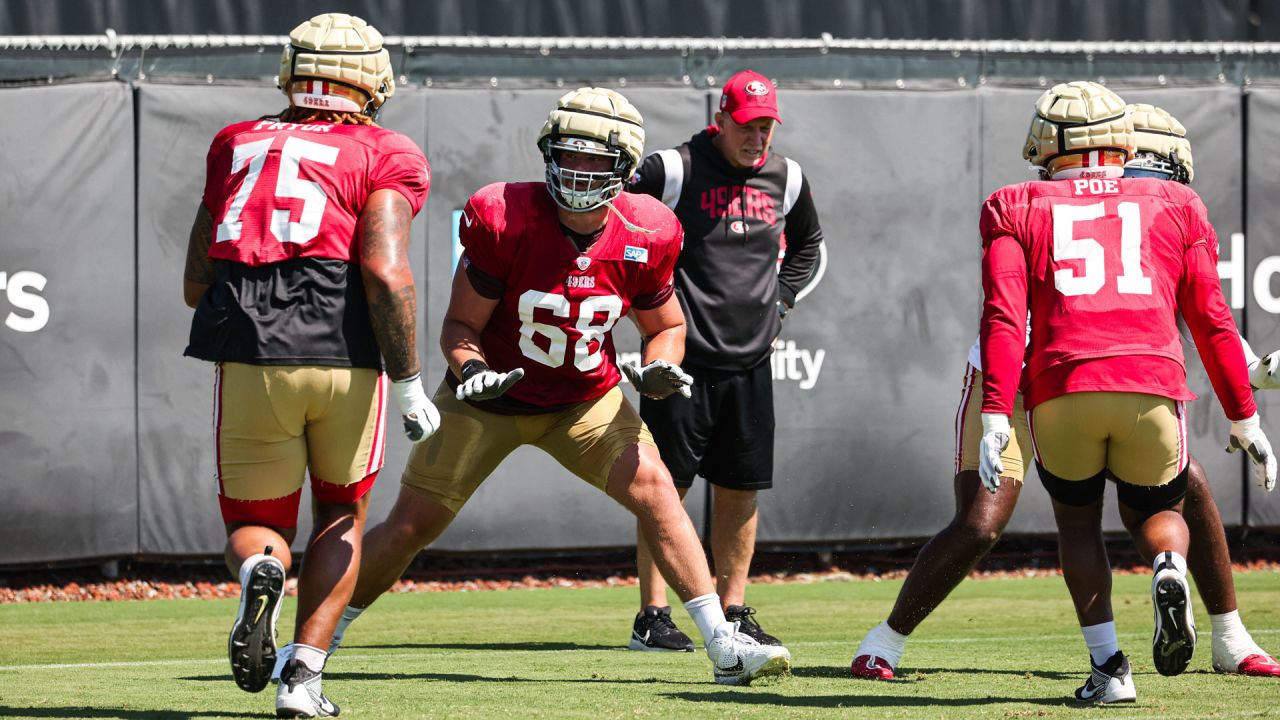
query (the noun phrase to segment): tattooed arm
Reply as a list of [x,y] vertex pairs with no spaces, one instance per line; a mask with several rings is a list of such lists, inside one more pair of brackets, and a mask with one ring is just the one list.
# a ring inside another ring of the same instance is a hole
[[201,203],[190,230],[184,275],[183,290],[185,304],[194,309],[214,279],[213,264],[208,255],[212,238],[213,220],[208,210]]
[[420,373],[420,363],[416,343],[416,297],[414,280],[408,254],[413,211],[408,201],[396,190],[383,189],[373,192],[359,219],[360,263],[373,329],[391,380],[401,380]]

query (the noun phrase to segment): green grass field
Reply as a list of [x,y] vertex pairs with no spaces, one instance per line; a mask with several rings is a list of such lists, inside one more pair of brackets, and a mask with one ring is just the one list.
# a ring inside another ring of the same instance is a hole
[[[328,663],[325,691],[351,718],[1056,718],[1060,717],[1173,718],[1280,717],[1280,680],[1223,676],[1210,670],[1208,616],[1197,606],[1202,642],[1188,672],[1176,678],[1162,678],[1151,668],[1149,580],[1143,576],[1116,577],[1115,596],[1121,644],[1134,664],[1137,704],[1105,708],[1079,707],[1066,699],[1085,676],[1087,657],[1060,577],[968,580],[912,637],[896,682],[854,681],[846,673],[851,654],[863,632],[886,615],[901,583],[866,581],[754,586],[749,595],[767,629],[785,639],[794,657],[794,676],[746,688],[715,686],[705,655],[641,653],[624,650],[637,597],[635,588],[526,590],[404,594],[385,597],[350,629],[345,647]],[[235,609],[235,601],[169,600],[109,603],[50,603],[0,606],[0,718],[184,718],[273,717],[275,700],[270,690],[251,696],[233,686],[225,658],[226,633]],[[1259,571],[1236,575],[1243,616],[1259,643],[1273,652],[1280,648],[1280,573]],[[287,600],[280,635],[289,636],[293,600]],[[692,624],[677,606],[675,617],[691,632]]]

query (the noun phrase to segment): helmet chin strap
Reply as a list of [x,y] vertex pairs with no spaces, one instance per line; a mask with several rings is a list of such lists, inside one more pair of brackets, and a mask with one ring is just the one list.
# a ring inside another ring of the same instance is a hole
[[606,200],[603,204],[615,215],[616,215],[628,230],[634,232],[640,232],[646,234],[654,234],[656,230],[647,229],[634,224],[627,219],[613,204],[611,200]]

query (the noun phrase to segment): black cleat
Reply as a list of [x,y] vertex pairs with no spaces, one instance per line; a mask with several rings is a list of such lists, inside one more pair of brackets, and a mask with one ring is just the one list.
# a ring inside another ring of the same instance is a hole
[[642,612],[637,615],[633,627],[633,631],[628,647],[632,650],[646,651],[691,652],[695,649],[693,642],[686,634],[679,630],[671,618],[671,607],[646,606]]
[[1166,558],[1158,565],[1152,584],[1155,629],[1152,648],[1154,665],[1161,675],[1176,676],[1185,671],[1192,658],[1196,642],[1196,632],[1190,602],[1189,586],[1184,575],[1175,568],[1168,553],[1164,553]]
[[240,604],[228,641],[229,658],[236,685],[248,692],[261,692],[269,682],[276,659],[275,628],[284,592],[285,572],[281,563],[274,558],[264,558],[251,567],[242,571]]
[[782,646],[781,641],[763,630],[754,617],[756,610],[750,606],[740,605],[731,605],[726,608],[725,613],[727,621],[740,623],[738,632],[748,635],[762,645]]

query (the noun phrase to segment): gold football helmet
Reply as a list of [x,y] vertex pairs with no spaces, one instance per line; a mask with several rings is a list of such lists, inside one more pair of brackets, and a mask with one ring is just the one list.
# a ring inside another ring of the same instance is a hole
[[382,34],[361,18],[341,13],[328,13],[315,16],[295,27],[289,36],[291,42],[283,50],[277,84],[289,98],[292,105],[316,109],[373,114],[396,92],[389,52],[384,48]]
[[1129,108],[1134,124],[1137,151],[1135,157],[1126,164],[1126,177],[1148,176],[1176,180],[1188,185],[1194,178],[1193,158],[1190,143],[1186,136],[1186,129],[1176,118],[1162,108],[1148,104],[1130,104]]
[[1136,150],[1133,123],[1123,99],[1104,86],[1090,81],[1076,81],[1053,86],[1038,99],[1024,146],[1022,157],[1041,169],[1046,177],[1076,176],[1082,177],[1112,174],[1102,168],[1120,166],[1133,157]]
[[[621,94],[606,88],[584,87],[567,93],[560,98],[539,133],[538,144],[546,164],[546,182],[553,198],[560,207],[573,212],[584,212],[598,208],[616,197],[635,172],[643,158],[644,144],[643,119],[638,110]],[[560,163],[563,152],[570,152],[612,158],[612,168],[601,173],[566,169]]]

